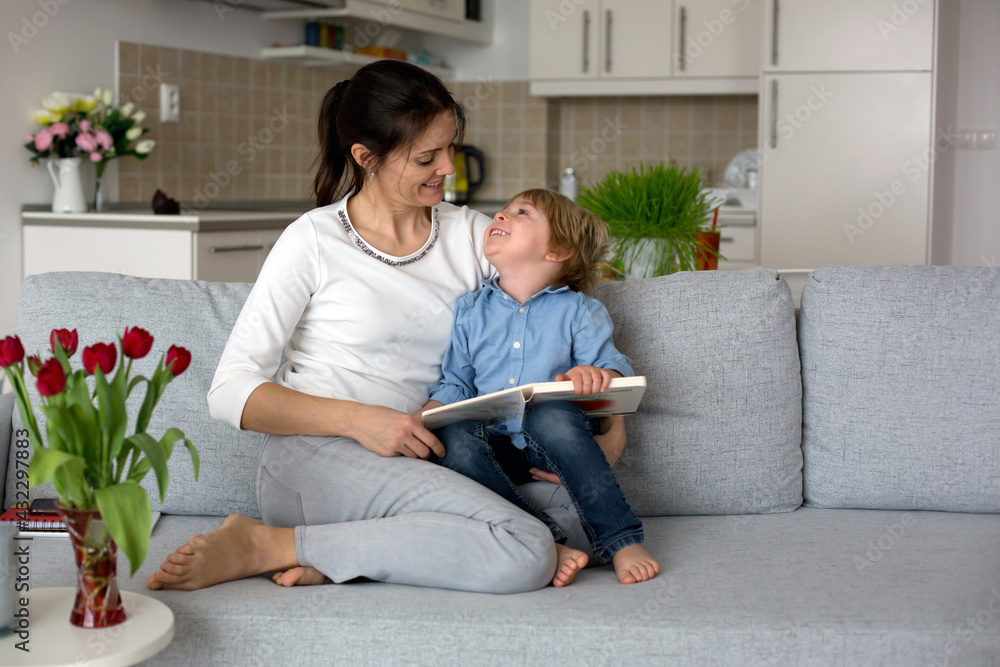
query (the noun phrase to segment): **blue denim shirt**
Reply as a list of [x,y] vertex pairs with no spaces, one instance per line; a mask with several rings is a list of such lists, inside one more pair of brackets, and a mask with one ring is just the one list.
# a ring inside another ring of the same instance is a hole
[[[634,375],[630,360],[616,349],[612,341],[613,323],[605,307],[596,299],[564,287],[548,287],[521,304],[504,293],[494,278],[477,291],[463,296],[456,305],[451,341],[442,362],[442,380],[430,390],[430,399],[447,404],[529,383],[553,381],[557,375],[579,365],[591,365],[620,372],[624,377]],[[497,430],[512,436],[515,445],[523,448],[525,442],[507,425],[501,425]]]

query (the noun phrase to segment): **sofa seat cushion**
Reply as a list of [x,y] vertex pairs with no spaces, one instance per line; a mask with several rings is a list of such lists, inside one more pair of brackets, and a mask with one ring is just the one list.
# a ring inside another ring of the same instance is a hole
[[788,286],[774,271],[684,272],[659,278],[602,284],[599,294],[614,320],[616,346],[631,358],[636,374],[647,375],[648,387],[638,413],[625,419],[629,442],[615,470],[627,498],[638,515],[733,514],[792,511],[802,503],[801,388],[793,302]]
[[[135,578],[120,577],[122,588],[152,595],[174,609],[176,624],[175,640],[149,665],[240,664],[545,664],[578,662],[584,664],[897,664],[995,665],[1000,653],[1000,515],[817,509],[804,508],[786,514],[644,518],[647,548],[662,562],[662,574],[646,584],[619,585],[610,566],[584,570],[570,587],[508,596],[494,596],[375,583],[283,589],[263,577],[225,584],[194,593],[145,590],[145,580],[169,552],[192,535],[218,526],[219,518],[164,516],[157,527],[147,561]],[[32,544],[32,586],[73,586],[70,548],[64,540],[46,539]]]
[[799,334],[804,395],[803,438],[805,502],[811,506],[959,511],[1000,512],[1000,313],[1000,270],[977,267],[901,266],[882,267],[832,266],[814,271],[803,290]]

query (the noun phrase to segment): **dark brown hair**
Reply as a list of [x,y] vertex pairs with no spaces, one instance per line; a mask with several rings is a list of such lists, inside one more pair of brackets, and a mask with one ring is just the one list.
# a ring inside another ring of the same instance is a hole
[[[439,79],[428,71],[402,61],[381,60],[361,68],[350,79],[339,82],[327,92],[322,103],[318,124],[320,152],[317,158],[318,168],[313,187],[318,206],[326,206],[347,194],[356,195],[362,188],[367,171],[378,170],[392,153],[413,144],[432,122],[442,113],[453,112],[457,128],[456,144],[461,142],[466,122],[465,111]],[[358,166],[351,153],[351,146],[362,143],[371,153],[371,162]]]
[[514,196],[508,204],[518,198],[528,199],[547,218],[550,230],[550,249],[555,250],[568,250],[572,253],[565,263],[557,285],[568,285],[572,290],[593,295],[597,283],[598,265],[608,252],[609,236],[606,223],[595,214],[581,207],[565,196],[552,190],[540,189],[531,189]]

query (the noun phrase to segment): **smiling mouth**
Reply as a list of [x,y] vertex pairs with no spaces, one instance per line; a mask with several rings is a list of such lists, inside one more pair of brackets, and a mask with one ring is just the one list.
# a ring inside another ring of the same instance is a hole
[[442,186],[443,182],[443,178],[442,180],[432,183],[428,183],[422,184],[426,187],[432,188],[436,188]]
[[490,237],[501,236],[505,237],[510,235],[509,234],[509,233],[499,229],[493,229],[490,234]]

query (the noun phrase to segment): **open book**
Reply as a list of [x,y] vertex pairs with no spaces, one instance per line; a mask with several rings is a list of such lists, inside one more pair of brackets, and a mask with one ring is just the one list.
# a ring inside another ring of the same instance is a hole
[[587,396],[575,396],[572,381],[534,383],[500,391],[428,410],[422,414],[423,425],[432,431],[458,421],[473,421],[490,424],[513,421],[521,424],[524,414],[534,405],[551,401],[566,401],[574,404],[590,416],[595,417],[630,414],[636,411],[646,388],[646,378],[642,376],[611,379],[607,391]]

